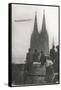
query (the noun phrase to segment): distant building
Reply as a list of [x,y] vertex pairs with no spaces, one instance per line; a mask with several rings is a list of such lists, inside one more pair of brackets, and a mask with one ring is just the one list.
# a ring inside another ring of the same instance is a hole
[[42,28],[40,34],[38,31],[37,18],[37,14],[36,12],[35,17],[34,28],[32,33],[31,38],[30,46],[33,52],[34,49],[37,49],[39,51],[43,51],[45,55],[48,55],[49,53],[49,39],[48,34],[46,28],[45,14],[44,12],[43,15],[43,19],[42,24]]

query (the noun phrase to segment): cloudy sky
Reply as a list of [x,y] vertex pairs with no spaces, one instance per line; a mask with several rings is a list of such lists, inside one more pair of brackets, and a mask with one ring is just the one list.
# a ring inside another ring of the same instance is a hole
[[54,42],[55,46],[58,45],[58,8],[56,7],[40,6],[25,5],[13,4],[12,5],[12,62],[15,63],[23,63],[25,60],[26,54],[28,50],[28,49],[30,46],[30,40],[34,25],[35,12],[37,12],[37,17],[38,27],[38,31],[40,32],[42,27],[43,11],[44,9],[45,13],[46,23],[46,27],[49,37],[49,48],[53,47],[52,46],[53,40],[54,37]]

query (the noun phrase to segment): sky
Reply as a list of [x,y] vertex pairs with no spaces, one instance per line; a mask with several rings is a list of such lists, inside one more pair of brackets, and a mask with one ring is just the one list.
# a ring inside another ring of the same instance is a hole
[[35,12],[37,12],[37,16],[38,30],[40,33],[42,26],[43,14],[43,10],[45,11],[46,27],[48,33],[49,39],[49,49],[51,49],[53,41],[53,37],[54,38],[54,42],[55,46],[58,45],[58,25],[59,27],[58,22],[58,8],[56,7],[40,6],[24,5],[16,4],[12,4],[12,62],[15,63],[24,63],[25,61],[27,51],[28,53],[28,49],[30,46],[30,42],[31,36],[34,26]]

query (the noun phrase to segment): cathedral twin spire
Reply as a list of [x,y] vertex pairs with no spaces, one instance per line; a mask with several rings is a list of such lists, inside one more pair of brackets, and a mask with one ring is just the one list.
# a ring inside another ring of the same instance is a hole
[[43,12],[43,19],[42,24],[42,28],[40,33],[38,32],[37,19],[37,12],[35,12],[35,16],[34,27],[33,32],[31,36],[31,39],[30,46],[33,51],[34,49],[43,50],[46,54],[46,52],[49,53],[49,45],[48,34],[46,28],[45,14],[45,12]]
[[35,18],[34,25],[34,29],[33,33],[37,34],[35,33],[37,33],[41,34],[41,32],[46,32],[47,34],[46,26],[45,15],[45,11],[43,11],[43,18],[42,25],[42,29],[40,33],[38,32],[38,28],[37,21],[37,12],[35,12]]
[[[35,12],[35,17],[34,28],[34,32],[38,32],[38,28],[37,21],[37,12]],[[45,15],[45,11],[43,11],[43,17],[42,26],[42,30],[45,31],[46,27]],[[41,32],[40,31],[40,33],[41,33]]]

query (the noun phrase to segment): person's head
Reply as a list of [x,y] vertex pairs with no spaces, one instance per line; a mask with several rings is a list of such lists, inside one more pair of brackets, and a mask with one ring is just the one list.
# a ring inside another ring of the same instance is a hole
[[42,50],[41,49],[41,54],[44,54]]
[[59,50],[59,46],[56,46],[57,52]]
[[54,44],[52,48],[55,49],[55,48]]
[[30,53],[31,49],[31,48],[29,48],[28,50]]
[[33,50],[36,52],[37,52],[37,49]]

